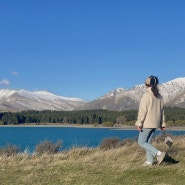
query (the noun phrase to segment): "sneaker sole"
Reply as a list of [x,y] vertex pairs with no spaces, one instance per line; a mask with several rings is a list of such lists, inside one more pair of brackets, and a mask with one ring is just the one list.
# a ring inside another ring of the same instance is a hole
[[157,165],[160,165],[164,159],[166,154],[164,151],[162,154],[162,158],[160,159],[161,160],[157,162]]

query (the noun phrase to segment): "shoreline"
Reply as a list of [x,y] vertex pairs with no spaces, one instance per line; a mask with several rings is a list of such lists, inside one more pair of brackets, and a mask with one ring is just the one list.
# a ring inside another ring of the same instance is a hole
[[[75,128],[104,128],[120,130],[137,130],[136,126],[128,126],[112,127],[107,127],[99,125],[96,125],[96,126],[92,124],[87,125],[86,123],[86,125],[72,124],[21,124],[17,125],[0,125],[0,127],[65,127],[63,128],[67,127],[70,128],[68,127]],[[185,126],[170,126],[172,127],[168,127],[167,126],[166,131],[170,130],[177,131],[182,130],[180,131],[185,131]]]

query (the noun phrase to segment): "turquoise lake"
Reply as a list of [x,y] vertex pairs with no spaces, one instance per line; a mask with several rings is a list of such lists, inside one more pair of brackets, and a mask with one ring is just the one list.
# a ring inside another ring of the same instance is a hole
[[[0,147],[7,146],[5,145],[10,144],[15,145],[21,148],[21,151],[24,151],[26,149],[31,152],[33,152],[35,148],[35,146],[41,142],[41,141],[48,140],[54,142],[54,143],[60,140],[63,142],[62,146],[62,150],[70,149],[72,147],[77,147],[75,146],[84,147],[97,147],[101,142],[104,138],[117,137],[121,139],[125,139],[129,138],[137,140],[138,135],[138,131],[136,130],[124,130],[104,128],[85,128],[63,127],[21,127],[17,126],[19,127],[0,127]],[[185,135],[185,131],[166,131],[172,135]],[[159,129],[156,133],[157,134],[162,134]]]

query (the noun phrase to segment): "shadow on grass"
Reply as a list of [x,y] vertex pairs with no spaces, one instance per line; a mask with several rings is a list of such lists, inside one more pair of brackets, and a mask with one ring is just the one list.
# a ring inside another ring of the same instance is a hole
[[180,162],[174,159],[170,156],[169,156],[167,152],[166,154],[163,162],[167,165],[176,164]]

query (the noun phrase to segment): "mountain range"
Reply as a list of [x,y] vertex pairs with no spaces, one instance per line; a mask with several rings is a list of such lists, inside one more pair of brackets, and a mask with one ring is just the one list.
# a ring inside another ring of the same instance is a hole
[[[139,84],[141,85],[137,85],[130,89],[119,88],[115,89],[96,99],[92,101],[88,102],[78,98],[71,98],[59,96],[46,91],[40,91],[32,92],[24,90],[18,90],[0,89],[0,112],[8,111],[12,111],[35,110],[62,110],[64,111],[79,110],[100,109],[115,110],[119,111],[124,110],[134,110],[138,109],[140,100],[142,95],[146,89],[144,84]],[[166,106],[178,107],[185,108],[185,77],[181,78],[178,78],[159,85],[159,89],[164,99],[165,105]]]
[[[138,109],[140,100],[142,96],[146,89],[144,84],[139,84],[141,85],[137,85],[130,89],[118,88],[109,92],[101,97],[91,102],[87,102],[87,103],[80,107],[80,109],[99,109],[116,110],[120,110],[118,111],[125,110],[134,110]],[[173,80],[163,83],[158,86],[161,93],[164,99],[165,105],[166,106],[178,107],[185,108],[185,77],[183,78],[177,78]]]
[[1,89],[0,92],[0,110],[1,112],[5,111],[13,111],[34,110],[39,110],[37,111],[44,110],[64,110],[68,111],[73,110],[80,106],[81,106],[86,103],[82,99],[76,98],[70,98],[59,96],[56,95],[46,91],[40,91],[32,92],[24,90],[17,90]]

